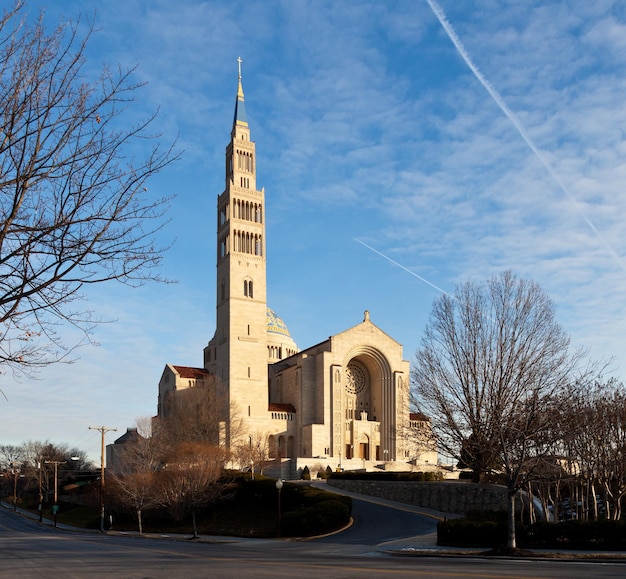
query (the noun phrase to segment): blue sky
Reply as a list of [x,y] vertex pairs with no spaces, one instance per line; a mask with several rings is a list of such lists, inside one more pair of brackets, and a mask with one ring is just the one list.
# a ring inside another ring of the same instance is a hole
[[15,381],[5,374],[1,386],[8,399],[0,403],[0,444],[45,439],[80,447],[99,462],[100,434],[89,425],[119,428],[106,437],[110,443],[138,418],[156,413],[157,385],[165,363],[202,366],[202,349],[215,332],[215,199],[224,187],[224,156],[235,103],[238,57],[243,58],[243,82],[252,136],[257,145],[257,184],[267,192],[268,304],[283,318],[301,349],[359,323],[368,308],[373,322],[404,345],[405,359],[413,359],[438,289],[451,292],[457,282],[483,280],[506,269],[540,283],[556,303],[558,319],[577,346],[588,346],[593,358],[613,358],[614,375],[626,377],[626,238],[624,234],[626,154],[626,4],[604,0],[592,2],[515,0],[289,1],[168,1],[68,0],[45,7],[49,26],[61,17],[95,16],[97,31],[89,46],[87,70],[96,72],[102,64],[137,66],[136,80],[146,83],[133,107],[139,117],[158,107],[160,112],[155,126],[167,141],[177,137],[182,159],[148,183],[154,197],[175,194],[162,241],[174,241],[161,272],[179,283],[134,289],[112,285],[89,289],[87,306],[111,322],[96,329],[97,346],[84,346],[75,364],[49,367],[34,380]]

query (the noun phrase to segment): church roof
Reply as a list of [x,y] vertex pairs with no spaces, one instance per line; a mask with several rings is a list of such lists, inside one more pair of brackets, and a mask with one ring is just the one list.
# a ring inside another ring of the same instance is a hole
[[268,409],[270,411],[279,412],[296,413],[296,409],[292,404],[284,403],[270,403]]
[[144,438],[138,433],[137,428],[127,428],[127,432],[114,441],[114,444],[118,444],[133,443],[138,441]]
[[197,368],[184,366],[172,365],[175,371],[179,374],[181,378],[194,379],[205,379],[210,376],[210,373],[206,370],[202,368]]

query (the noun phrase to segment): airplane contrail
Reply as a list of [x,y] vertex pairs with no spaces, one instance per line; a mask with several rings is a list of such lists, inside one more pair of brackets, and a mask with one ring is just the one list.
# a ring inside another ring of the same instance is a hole
[[626,272],[626,265],[620,256],[607,242],[570,192],[552,168],[527,134],[524,128],[514,114],[508,107],[500,95],[484,76],[473,62],[452,26],[449,22],[443,10],[435,0],[426,0],[459,54],[477,79],[487,91],[501,110],[514,126],[519,134],[559,187],[566,195],[587,224],[622,269]]
[[417,274],[401,264],[379,251],[357,238],[353,238],[354,240],[372,251],[413,276],[440,292],[453,298],[454,300],[454,296],[441,288],[432,283],[423,277]]

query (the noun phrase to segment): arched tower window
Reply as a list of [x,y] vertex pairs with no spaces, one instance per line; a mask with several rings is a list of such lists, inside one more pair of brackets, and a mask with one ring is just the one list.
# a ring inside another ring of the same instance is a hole
[[247,297],[253,298],[253,281],[248,279],[247,279],[245,280],[244,281],[244,296]]

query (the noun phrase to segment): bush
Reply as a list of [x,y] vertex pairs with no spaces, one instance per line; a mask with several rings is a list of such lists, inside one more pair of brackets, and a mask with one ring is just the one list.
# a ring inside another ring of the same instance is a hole
[[302,480],[311,480],[311,477],[310,472],[308,466],[305,466],[302,471]]
[[351,501],[346,501],[346,497],[339,497],[324,500],[314,505],[304,507],[286,512],[282,515],[281,532],[282,536],[299,536],[303,537],[328,533],[340,528],[349,522],[351,511]]
[[437,545],[475,547],[505,547],[507,542],[507,512],[479,511],[467,512],[465,518],[446,520],[438,523],[437,532]]

